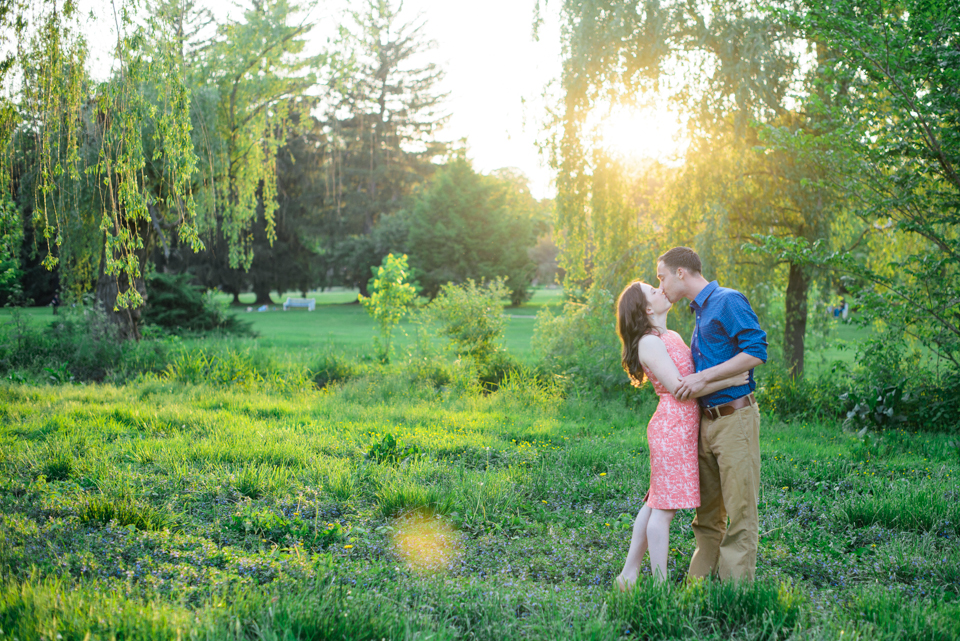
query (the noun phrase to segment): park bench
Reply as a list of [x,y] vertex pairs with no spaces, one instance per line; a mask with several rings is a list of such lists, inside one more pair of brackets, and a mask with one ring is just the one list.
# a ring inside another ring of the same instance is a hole
[[283,310],[286,311],[290,307],[306,307],[310,311],[314,311],[316,303],[314,298],[296,298],[288,297],[283,305]]

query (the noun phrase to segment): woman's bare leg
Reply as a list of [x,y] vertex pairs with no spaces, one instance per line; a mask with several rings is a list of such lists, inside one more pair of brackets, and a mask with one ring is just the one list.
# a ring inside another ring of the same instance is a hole
[[633,528],[630,545],[623,569],[617,579],[618,588],[622,591],[627,589],[635,583],[639,575],[641,562],[648,546],[648,522],[653,510],[644,504],[637,515]]
[[667,563],[669,548],[669,531],[670,525],[676,513],[676,510],[665,510],[653,509],[647,522],[645,542],[649,547],[652,574],[657,581],[667,580]]

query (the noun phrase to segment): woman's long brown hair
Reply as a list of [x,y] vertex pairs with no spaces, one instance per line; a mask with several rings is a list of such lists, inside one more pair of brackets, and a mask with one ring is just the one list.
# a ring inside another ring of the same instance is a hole
[[638,346],[640,340],[645,334],[654,333],[654,329],[646,312],[648,302],[641,287],[642,281],[634,280],[621,293],[617,301],[617,332],[622,345],[622,367],[630,378],[632,385],[639,387],[645,382],[646,377],[639,359]]

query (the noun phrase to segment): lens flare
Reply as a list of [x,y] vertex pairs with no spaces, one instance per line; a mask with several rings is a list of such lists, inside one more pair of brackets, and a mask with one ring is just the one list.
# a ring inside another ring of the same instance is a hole
[[394,548],[398,556],[410,570],[423,574],[431,574],[444,571],[459,555],[461,548],[460,536],[449,524],[438,517],[427,513],[417,512],[400,517],[394,524],[395,530],[393,537]]

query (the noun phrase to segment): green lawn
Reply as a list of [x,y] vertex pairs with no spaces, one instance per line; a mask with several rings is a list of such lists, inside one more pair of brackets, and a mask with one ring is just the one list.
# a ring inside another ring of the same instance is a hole
[[[386,367],[371,359],[374,325],[349,292],[326,292],[316,311],[236,312],[253,322],[260,338],[144,341],[134,348],[143,360],[127,384],[25,384],[13,375],[0,382],[0,639],[589,639],[658,638],[735,639],[953,639],[960,636],[959,451],[954,436],[891,431],[860,440],[834,422],[762,420],[759,580],[751,586],[680,583],[694,548],[690,511],[682,511],[671,527],[670,582],[662,587],[645,580],[627,596],[612,591],[650,475],[645,426],[656,402],[649,386],[617,399],[563,393],[551,383],[517,376],[492,393],[480,391],[473,374],[444,358],[431,362],[398,358]],[[508,349],[522,358],[529,353],[535,311],[562,300],[556,290],[538,292],[531,304],[506,311]],[[314,369],[326,343],[345,350],[348,358]],[[54,319],[49,308],[22,311],[24,321],[40,327]],[[832,337],[852,342],[862,330],[838,324]],[[68,380],[50,369],[39,381]],[[341,382],[318,384],[315,370]]]
[[679,584],[694,548],[690,511],[681,511],[671,527],[670,584],[660,589],[646,579],[635,592],[621,596],[612,590],[650,474],[644,426],[653,408],[648,390],[637,391],[637,404],[569,398],[527,380],[488,395],[413,384],[405,371],[392,366],[379,375],[323,391],[283,388],[228,377],[195,386],[152,376],[123,387],[104,385],[28,386],[0,383],[0,637],[23,639],[590,639],[598,641],[633,638],[748,639],[953,639],[960,635],[960,506],[956,494],[960,457],[948,437],[892,432],[865,443],[833,424],[763,422],[758,582],[752,586]]
[[[291,350],[312,349],[326,345],[335,345],[354,350],[372,346],[377,327],[363,307],[356,303],[357,290],[334,289],[326,292],[310,292],[309,296],[316,299],[317,307],[313,313],[301,307],[283,312],[282,302],[287,296],[300,297],[299,291],[271,295],[278,304],[263,312],[245,310],[248,306],[230,307],[231,311],[243,320],[252,322],[253,328],[259,335],[257,342],[263,347]],[[504,334],[505,345],[511,353],[521,358],[529,355],[536,314],[544,308],[559,310],[563,306],[562,289],[534,289],[533,298],[522,306],[505,308],[504,312],[508,317]],[[22,309],[18,311],[31,326],[41,326],[57,320],[50,307]],[[401,350],[411,343],[409,322],[403,321],[397,331],[396,344]],[[11,308],[1,308],[0,322],[9,322],[14,312]],[[254,294],[241,294],[241,302],[253,304]],[[232,300],[230,296],[222,294],[217,297],[225,304]]]

